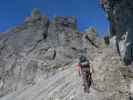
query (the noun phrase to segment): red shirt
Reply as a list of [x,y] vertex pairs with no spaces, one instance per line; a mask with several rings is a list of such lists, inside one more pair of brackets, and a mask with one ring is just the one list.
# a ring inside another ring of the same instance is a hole
[[80,69],[80,64],[77,64],[76,67],[76,69],[79,73]]

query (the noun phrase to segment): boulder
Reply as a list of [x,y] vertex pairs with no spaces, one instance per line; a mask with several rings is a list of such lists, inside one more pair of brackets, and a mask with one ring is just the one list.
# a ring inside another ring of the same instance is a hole
[[44,59],[50,60],[54,60],[56,56],[56,52],[54,48],[52,48],[48,49],[45,53],[44,57],[46,58]]

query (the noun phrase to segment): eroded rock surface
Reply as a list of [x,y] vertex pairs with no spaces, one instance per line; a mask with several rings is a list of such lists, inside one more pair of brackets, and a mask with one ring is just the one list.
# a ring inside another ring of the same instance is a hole
[[27,85],[25,84],[30,84],[34,85],[37,81],[36,80],[37,78],[43,76],[43,78],[48,77],[55,73],[58,68],[67,64],[71,63],[77,56],[80,50],[81,39],[82,35],[78,32],[77,31],[76,22],[76,18],[74,17],[57,17],[55,18],[50,22],[47,16],[43,16],[39,10],[35,9],[34,9],[31,15],[25,19],[25,21],[23,24],[16,27],[3,34],[1,34],[0,39],[0,80],[1,84],[0,89],[0,96],[2,96],[10,92],[15,91],[23,86]]
[[133,14],[133,1],[129,0],[101,0],[101,4],[106,13],[107,16],[110,22],[110,28],[111,36],[116,36],[116,44],[118,52],[122,58],[126,65],[127,63],[127,65],[131,64],[131,63],[133,59],[132,53],[133,43],[133,33],[132,35],[133,29],[133,18],[132,20]]
[[[1,100],[132,100],[133,95],[133,84],[132,80],[133,80],[132,66],[124,66],[120,61],[118,54],[109,48],[105,50],[105,45],[103,39],[96,37],[96,31],[94,28],[90,28],[90,30],[83,33],[78,32],[76,21],[75,17],[56,17],[51,21],[49,21],[48,17],[43,15],[36,9],[34,9],[31,16],[27,17],[23,24],[5,33],[0,35],[0,96],[4,96]],[[78,61],[74,62],[80,54],[85,54],[90,60],[91,64],[93,67],[93,71],[92,75],[93,79],[93,83],[90,94],[85,94],[82,89],[82,82],[75,69],[75,65]],[[119,41],[118,44],[122,41]]]
[[[120,59],[116,52],[115,52],[110,49],[105,49],[104,48],[103,53],[100,54],[94,59],[93,64],[94,73],[92,74],[94,83],[94,88],[98,91],[99,91],[97,95],[98,95],[102,98],[100,99],[99,97],[99,100],[129,100],[130,96],[130,92],[129,87],[130,89],[129,85],[131,84],[132,77],[129,77],[130,75],[128,71],[129,69],[120,62]],[[133,77],[133,72],[132,75]],[[125,75],[126,73],[126,77]]]
[[[37,82],[46,78],[50,77],[56,73],[60,67],[64,68],[63,67],[73,62],[73,60],[77,58],[80,55],[82,47],[83,35],[82,33],[78,32],[77,26],[76,19],[75,17],[56,17],[51,21],[49,21],[48,17],[41,14],[41,12],[36,9],[34,9],[30,16],[25,19],[24,23],[0,35],[0,96],[2,96],[22,88],[23,86],[32,85],[36,84]],[[93,47],[91,43],[86,45],[89,47],[89,46]]]
[[132,85],[133,75],[133,73],[130,73],[126,65],[125,67],[119,60],[119,57],[116,52],[110,49],[104,49],[104,50],[98,53],[91,64],[93,65],[93,71],[92,75],[93,81],[93,85],[91,86],[90,93],[88,94],[84,93],[82,83],[82,81],[78,74],[78,73],[75,68],[75,64],[77,63],[77,60],[74,61],[62,70],[59,72],[44,80],[40,80],[39,83],[38,83],[33,86],[28,87],[30,88],[23,88],[18,91],[12,93],[0,99],[3,100],[132,100],[131,98],[133,93],[132,92],[133,83]]

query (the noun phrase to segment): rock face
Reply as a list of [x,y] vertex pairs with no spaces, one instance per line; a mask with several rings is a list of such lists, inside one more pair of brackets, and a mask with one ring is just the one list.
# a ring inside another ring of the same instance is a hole
[[116,41],[117,49],[122,58],[126,65],[131,64],[131,63],[133,59],[132,53],[133,43],[133,36],[132,31],[133,33],[133,18],[132,20],[133,14],[133,1],[129,0],[101,0],[101,4],[106,13],[108,18],[110,22],[110,26],[111,36],[116,36]]
[[90,40],[95,41],[96,39],[96,29],[92,27],[91,27],[87,29],[86,29],[85,33],[87,34],[90,39]]
[[[70,67],[65,69],[53,75],[47,79],[41,81],[33,86],[16,91],[0,99],[3,100],[132,100],[131,98],[131,94],[133,94],[133,73],[129,72],[128,68],[122,64],[119,60],[119,58],[118,54],[109,48],[110,49],[105,49],[98,53],[96,51],[97,55],[91,64],[93,65],[93,74],[92,72],[93,83],[92,87],[90,89],[90,93],[88,94],[84,93],[82,83],[82,81],[77,72],[75,68],[76,60],[72,63],[68,65],[66,65]],[[33,64],[35,63],[34,62],[30,63],[31,66],[37,66]]]
[[[22,25],[16,27],[3,34],[0,35],[0,96],[2,96],[9,93],[13,91],[15,91],[23,87],[24,86],[31,84],[32,85],[36,84],[38,81],[46,78],[51,76],[56,73],[57,69],[61,67],[63,67],[70,63],[76,58],[78,57],[81,52],[83,35],[82,33],[78,32],[76,24],[76,18],[74,17],[56,17],[51,21],[50,22],[47,16],[43,16],[37,9],[34,9],[31,15],[32,16],[27,17]],[[88,45],[88,47],[93,44],[86,44]]]
[[99,49],[105,48],[105,43],[103,39],[96,36],[96,32],[97,33],[95,28],[91,27],[89,28],[83,33],[82,42],[82,48],[83,48],[82,52],[85,56],[89,57],[90,60],[93,60],[96,55],[99,51]]
[[35,84],[36,82],[36,77],[41,76],[43,73],[43,77],[47,77],[50,76],[49,71],[55,68],[55,69],[70,63],[79,52],[80,46],[81,34],[78,32],[76,32],[77,28],[76,27],[76,19],[73,17],[58,17],[54,18],[52,22],[49,22],[48,17],[46,16],[42,16],[40,12],[36,9],[34,9],[31,16],[26,18],[25,22],[21,25],[15,28],[0,36],[0,80],[1,84],[0,89],[0,96],[2,96],[8,93],[9,92],[14,91],[18,89],[27,84]]
[[[131,84],[132,77],[129,78],[128,68],[122,64],[119,60],[119,57],[116,52],[114,52],[110,49],[105,49],[104,48],[103,53],[97,55],[93,62],[93,67],[94,73],[91,75],[93,76],[94,88],[100,92],[96,95],[99,95],[99,100],[129,100],[130,96],[129,84]],[[131,81],[127,81],[128,78]],[[123,76],[127,75],[126,76],[126,77]]]
[[[41,100],[89,100],[132,100],[133,94],[133,79],[132,66],[130,67],[124,66],[120,61],[119,57],[116,52],[113,52],[110,48],[106,49],[105,48],[104,40],[96,37],[96,31],[93,27],[83,33],[78,32],[76,24],[76,17],[56,17],[51,21],[49,21],[47,16],[43,16],[37,9],[34,9],[30,17],[26,18],[24,23],[16,28],[12,29],[6,33],[0,35],[0,96],[3,96],[9,93],[13,92],[14,93],[4,97],[2,100],[34,100],[32,99]],[[79,77],[74,68],[76,63],[77,57],[81,54],[85,54],[90,60],[91,64],[93,67],[93,71],[92,75],[93,83],[90,94],[85,94],[82,90],[82,83]],[[112,47],[114,44],[115,38],[112,38]],[[123,41],[119,41],[120,44]]]

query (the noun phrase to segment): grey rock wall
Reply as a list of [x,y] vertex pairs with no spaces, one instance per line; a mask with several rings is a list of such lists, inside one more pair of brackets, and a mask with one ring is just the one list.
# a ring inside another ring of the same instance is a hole
[[66,66],[66,65],[71,63],[72,61],[78,57],[81,52],[82,44],[82,40],[83,34],[79,32],[78,31],[75,17],[56,17],[51,21],[50,22],[47,16],[43,16],[37,9],[34,9],[31,15],[25,19],[24,23],[16,27],[11,29],[5,33],[0,35],[0,96],[2,96],[16,90],[20,89],[25,86],[29,85],[33,85],[37,83],[39,79],[44,79],[51,76],[52,75],[58,71],[58,68]]
[[125,63],[125,64],[130,65],[133,59],[132,53],[133,43],[133,33],[132,35],[133,29],[133,18],[132,20],[133,14],[133,1],[131,0],[101,0],[101,4],[103,8],[106,13],[108,20],[109,18],[110,24],[110,28],[111,36],[116,36],[116,44],[118,52],[121,56],[121,57]]

